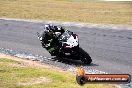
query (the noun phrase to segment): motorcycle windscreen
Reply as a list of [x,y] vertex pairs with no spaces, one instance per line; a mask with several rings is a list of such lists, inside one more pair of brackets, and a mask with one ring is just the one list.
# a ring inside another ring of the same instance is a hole
[[68,31],[64,32],[60,37],[59,40],[63,42],[63,43],[67,43],[69,45],[67,47],[71,48],[77,46],[78,46],[78,39],[74,39],[73,35],[72,37],[72,32]]
[[67,31],[63,33],[59,38],[59,40],[63,42],[67,42],[67,41],[71,36],[72,35],[71,32]]

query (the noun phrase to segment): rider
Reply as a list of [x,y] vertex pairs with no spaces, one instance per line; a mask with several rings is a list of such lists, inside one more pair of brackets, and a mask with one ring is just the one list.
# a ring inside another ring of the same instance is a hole
[[50,24],[46,24],[45,26],[44,24],[44,30],[41,34],[42,47],[46,48],[44,47],[48,48],[55,47],[53,46],[57,45],[58,41],[58,37],[63,33],[66,31],[61,27],[58,27]]

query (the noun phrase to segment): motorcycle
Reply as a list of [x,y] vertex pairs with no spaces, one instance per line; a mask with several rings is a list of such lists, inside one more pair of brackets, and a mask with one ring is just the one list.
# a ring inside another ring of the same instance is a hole
[[45,45],[47,44],[42,43],[44,42],[40,40],[43,38],[39,36],[41,35],[37,32],[38,38],[45,47],[44,48],[53,56],[62,57],[71,58],[76,60],[80,60],[84,63],[86,64],[90,64],[92,61],[92,60],[88,53],[85,51],[80,47],[79,46],[79,39],[77,34],[75,34],[72,32],[68,30],[67,30],[59,36],[56,41],[57,43],[53,45],[55,46],[46,47]]

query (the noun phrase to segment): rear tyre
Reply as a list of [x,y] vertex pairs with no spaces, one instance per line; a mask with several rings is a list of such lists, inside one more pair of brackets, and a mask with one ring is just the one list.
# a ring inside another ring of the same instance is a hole
[[86,52],[81,48],[80,48],[79,52],[80,50],[80,57],[81,61],[85,64],[89,64],[93,61],[92,60],[88,53]]

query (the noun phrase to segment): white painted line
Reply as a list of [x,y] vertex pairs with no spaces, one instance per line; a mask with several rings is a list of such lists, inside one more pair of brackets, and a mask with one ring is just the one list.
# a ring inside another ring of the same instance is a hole
[[14,56],[21,58],[26,58],[31,59],[35,59],[35,57],[30,55],[21,54],[17,54]]

